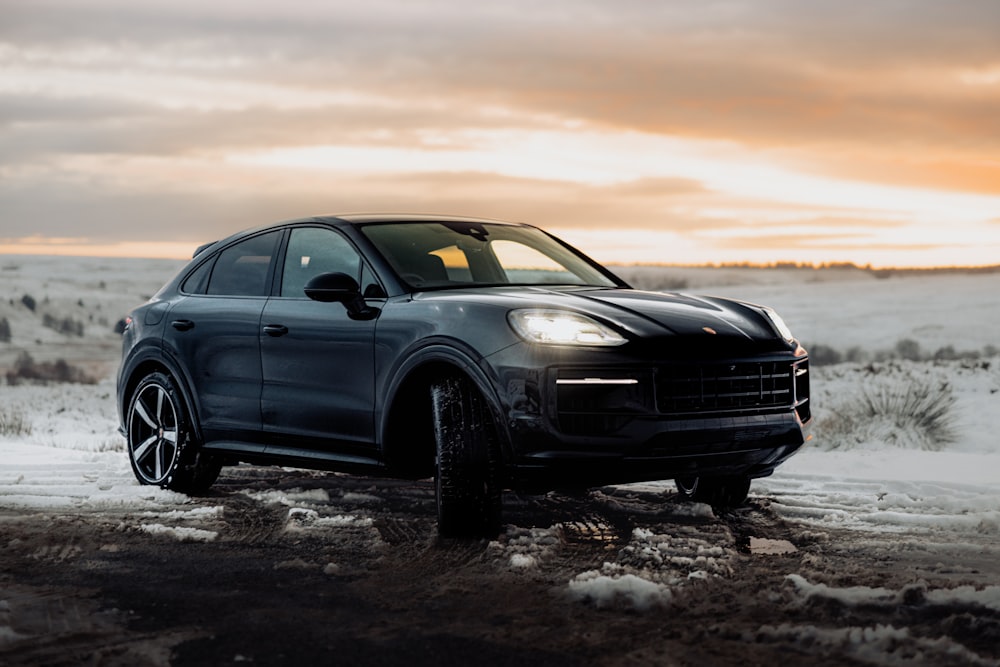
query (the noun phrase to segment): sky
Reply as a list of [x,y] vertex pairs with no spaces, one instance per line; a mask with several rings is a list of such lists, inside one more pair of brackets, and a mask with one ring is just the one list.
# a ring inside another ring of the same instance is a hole
[[250,0],[0,0],[0,253],[187,257],[197,246],[246,228],[309,215],[357,212],[411,212],[468,215],[526,222],[551,230],[602,262],[615,263],[849,262],[879,266],[1000,265],[1000,4],[994,0],[853,0],[837,3],[790,0],[572,0],[477,2],[451,0],[275,1]]

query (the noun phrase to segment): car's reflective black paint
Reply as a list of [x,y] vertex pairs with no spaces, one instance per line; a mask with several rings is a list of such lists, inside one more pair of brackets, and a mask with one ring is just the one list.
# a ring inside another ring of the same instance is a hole
[[[302,219],[241,233],[199,249],[193,261],[129,319],[118,386],[123,431],[148,440],[128,444],[140,480],[194,492],[210,484],[220,465],[244,461],[415,477],[481,475],[483,488],[522,487],[541,489],[678,477],[681,490],[701,500],[741,502],[748,479],[767,475],[806,441],[810,418],[807,354],[766,309],[724,299],[636,291],[589,259],[529,226],[450,218],[347,216]],[[439,489],[442,530],[457,532],[469,521],[473,532],[495,530],[497,515],[480,491]],[[152,440],[164,429],[135,396],[151,380],[155,386],[146,396],[175,397],[185,427],[179,447],[162,447],[162,468],[152,465]],[[583,317],[573,343],[527,342],[516,314],[527,312],[545,336],[550,325],[562,336],[563,314]],[[522,236],[548,256],[573,268],[543,274],[568,284],[532,282],[544,272],[519,258]],[[468,501],[488,507],[480,514],[453,514]],[[171,467],[162,477],[138,472]]]

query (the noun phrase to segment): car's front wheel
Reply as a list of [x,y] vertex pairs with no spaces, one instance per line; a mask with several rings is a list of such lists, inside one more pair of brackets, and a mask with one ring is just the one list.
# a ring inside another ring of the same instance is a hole
[[154,371],[142,379],[132,396],[127,412],[127,445],[133,472],[140,483],[159,486],[184,493],[196,494],[206,491],[218,477],[221,467],[218,461],[203,453],[192,440],[190,425],[182,398],[176,385],[170,376]]
[[435,477],[438,523],[439,533],[443,536],[476,537],[495,537],[500,528],[502,490],[499,479],[499,448],[496,430],[488,405],[473,385],[465,378],[451,377],[436,383],[432,388],[431,394],[436,448],[436,468]]
[[742,506],[747,498],[751,482],[750,478],[745,476],[732,476],[702,477],[682,477],[675,480],[678,491],[685,498],[693,501],[705,503],[718,508],[730,508]]

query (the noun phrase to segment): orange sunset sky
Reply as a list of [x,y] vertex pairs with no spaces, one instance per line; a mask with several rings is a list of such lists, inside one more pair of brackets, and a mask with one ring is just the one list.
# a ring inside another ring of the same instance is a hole
[[793,0],[546,0],[486,1],[40,0],[0,0],[0,252],[187,257],[196,246],[248,227],[314,214],[371,211],[450,213],[515,220],[544,226],[602,261],[611,263],[836,262],[896,266],[1000,264],[1000,1],[880,0],[833,2]]

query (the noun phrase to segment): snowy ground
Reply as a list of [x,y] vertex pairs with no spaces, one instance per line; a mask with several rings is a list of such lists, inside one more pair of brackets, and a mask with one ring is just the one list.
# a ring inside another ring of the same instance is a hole
[[[486,655],[486,663],[507,664],[522,651],[536,646],[543,662],[571,664],[762,664],[790,654],[813,664],[1000,665],[1000,447],[992,427],[1000,406],[1000,357],[973,359],[842,364],[812,369],[817,437],[772,477],[754,482],[749,508],[719,517],[708,506],[678,502],[669,483],[599,489],[583,496],[505,497],[506,529],[498,540],[473,546],[438,543],[433,536],[433,492],[430,485],[243,466],[224,472],[217,495],[196,499],[135,484],[118,434],[111,379],[92,385],[0,385],[0,603],[0,661],[12,664],[75,664],[76,653],[45,652],[40,646],[66,642],[78,652],[114,636],[105,664],[202,664],[177,647],[205,640],[208,625],[172,620],[168,632],[145,629],[135,608],[106,610],[70,585],[99,571],[138,567],[125,556],[170,553],[172,560],[198,555],[222,563],[238,545],[241,565],[251,556],[266,561],[250,578],[295,576],[294,581],[352,596],[367,629],[354,631],[385,648],[401,638],[455,652]],[[972,350],[1000,344],[995,276],[920,276],[876,281],[865,275],[809,283],[747,279],[743,286],[715,284],[699,270],[685,278],[693,287],[775,305],[805,342],[888,349],[904,337],[931,351],[949,344]],[[105,295],[112,280],[150,294],[174,267],[158,264],[148,271],[103,260],[104,276],[86,261],[43,288],[8,258],[0,275],[6,292],[47,294],[49,307],[99,302],[107,320],[132,293]],[[0,311],[16,326],[11,344],[0,343],[0,360],[27,349],[55,357],[86,345],[95,362],[108,362],[105,330],[75,340],[47,331],[39,341],[22,333],[33,316],[8,301]],[[485,620],[462,605],[472,590],[495,611]],[[242,649],[224,644],[232,662],[254,659],[253,641]],[[863,410],[881,396],[893,410],[873,417]],[[534,613],[512,594],[531,595]],[[31,270],[54,276],[41,259]]]

